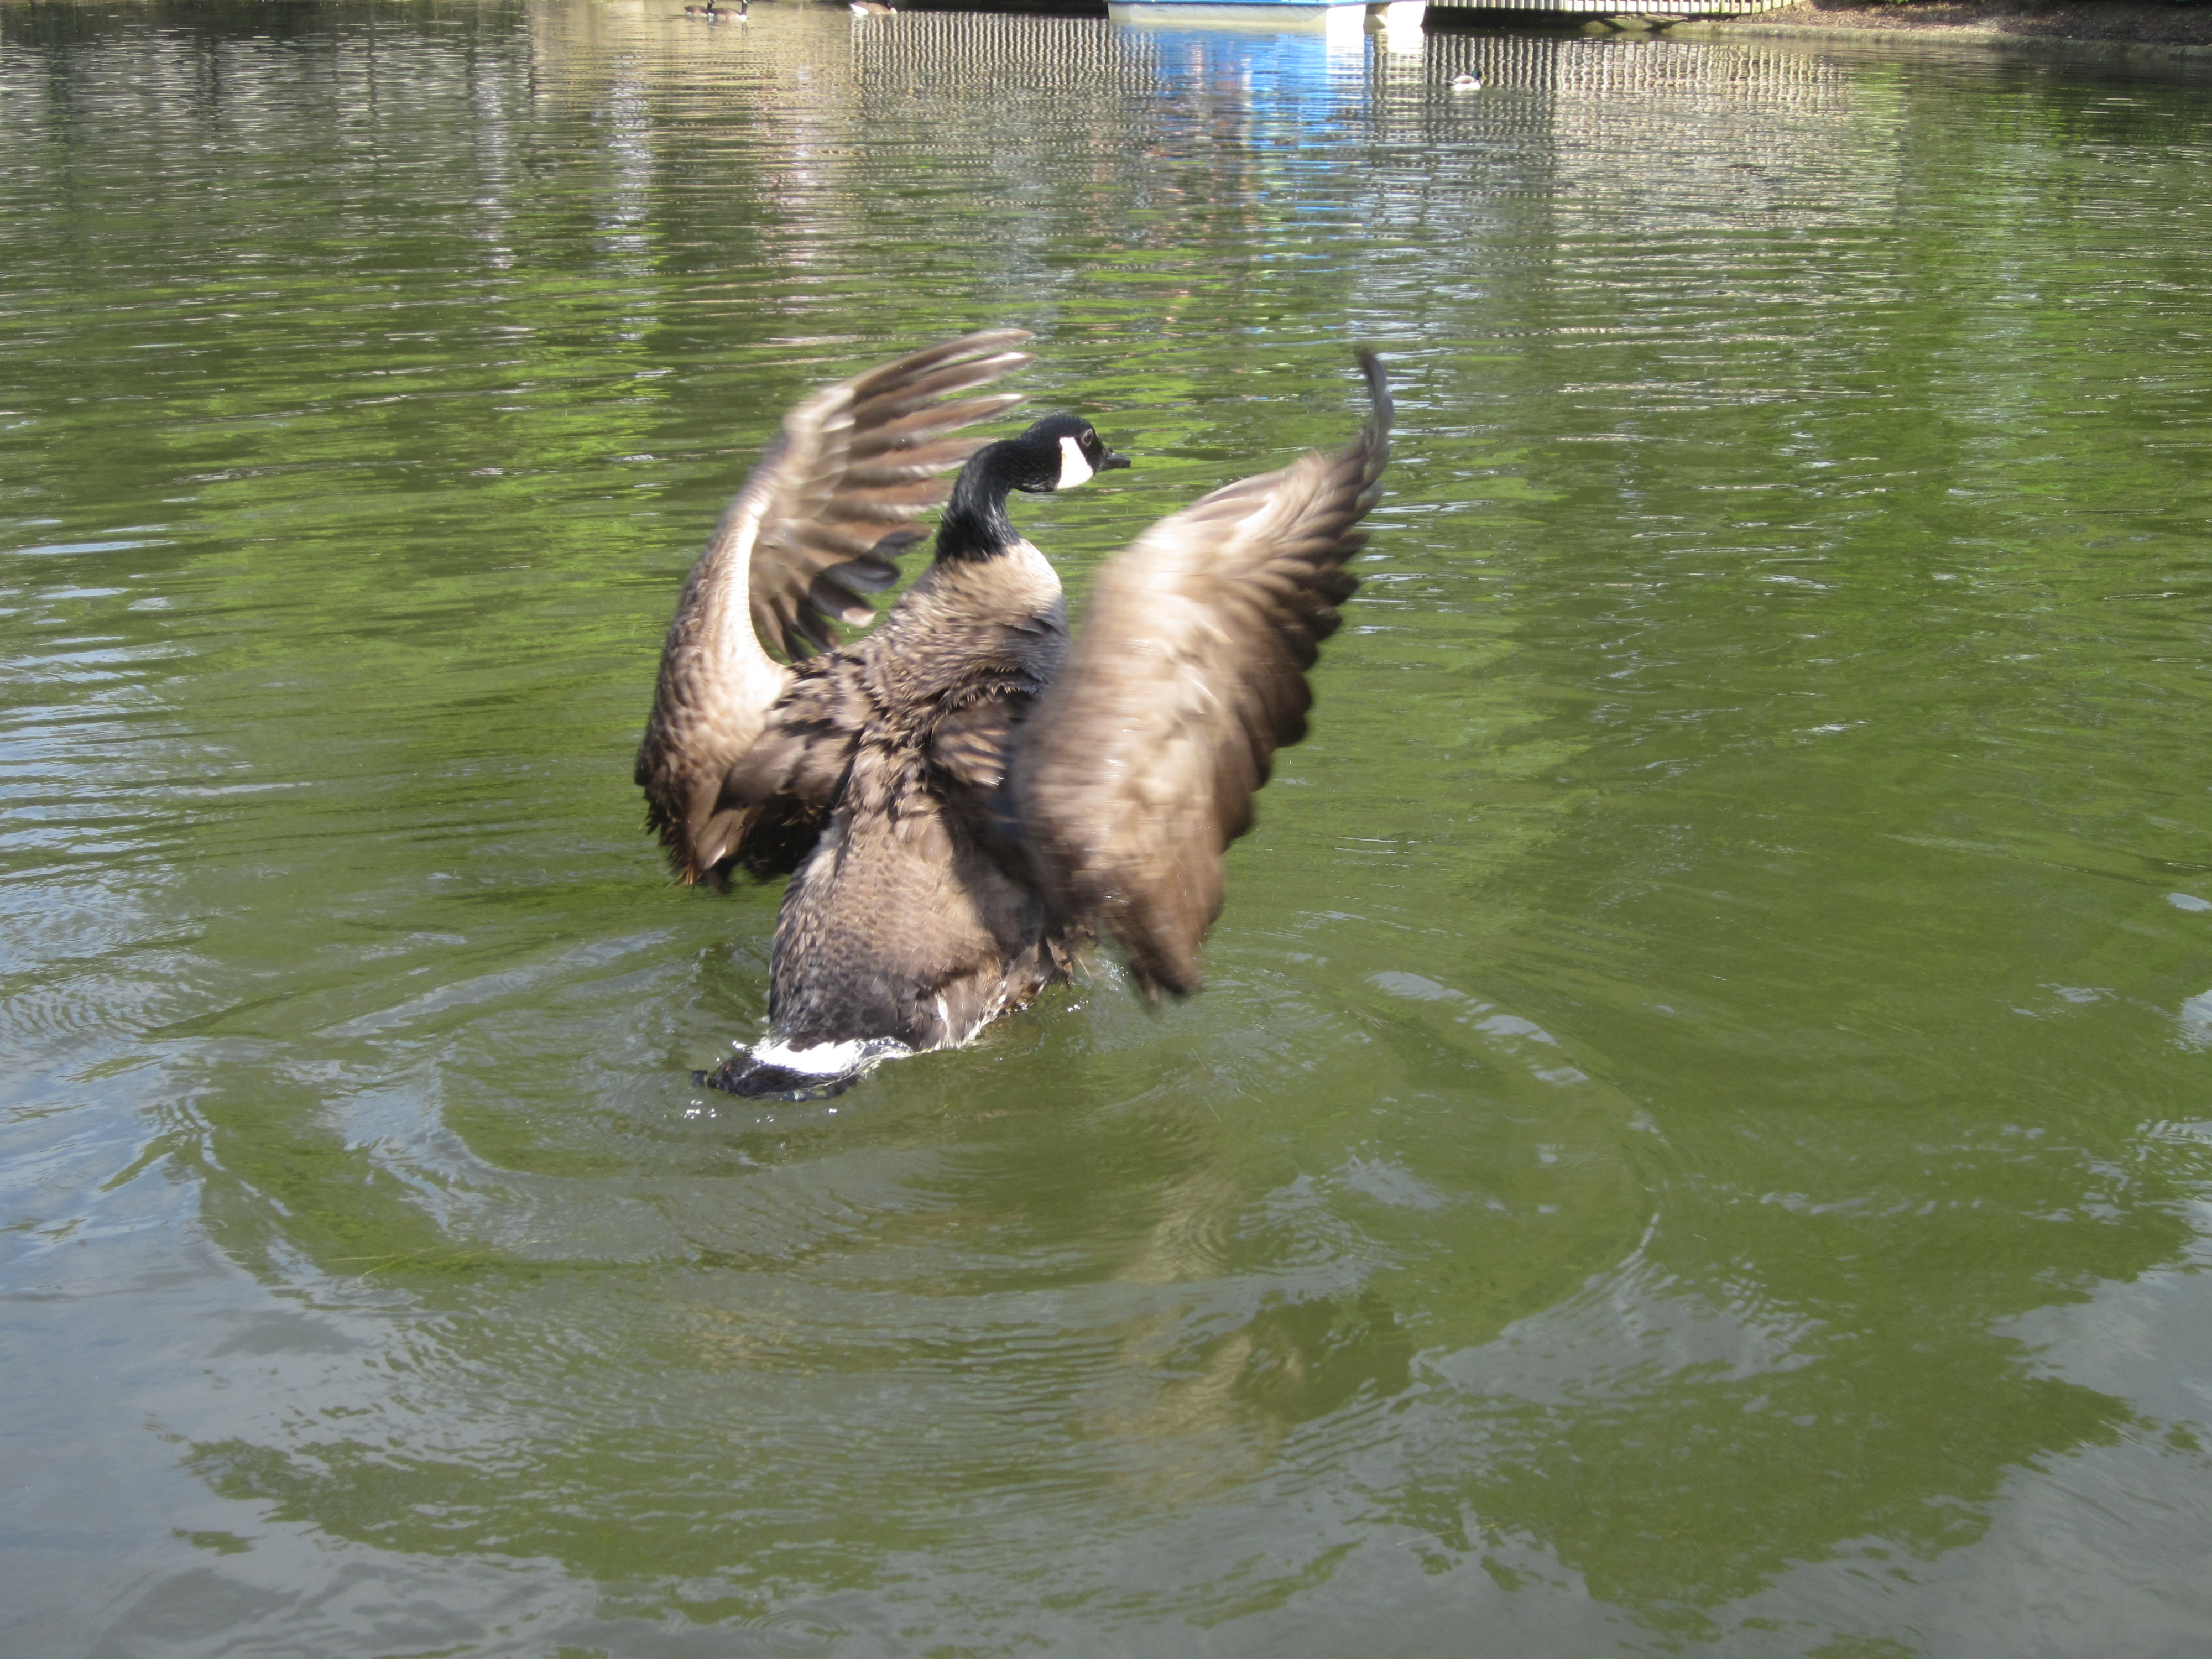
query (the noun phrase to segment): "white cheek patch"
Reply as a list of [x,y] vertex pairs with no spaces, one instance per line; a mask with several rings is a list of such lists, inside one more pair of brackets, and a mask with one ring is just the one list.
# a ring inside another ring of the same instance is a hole
[[1072,434],[1060,439],[1061,463],[1060,476],[1054,487],[1056,490],[1065,490],[1079,485],[1092,477],[1095,471],[1084,455],[1078,439]]

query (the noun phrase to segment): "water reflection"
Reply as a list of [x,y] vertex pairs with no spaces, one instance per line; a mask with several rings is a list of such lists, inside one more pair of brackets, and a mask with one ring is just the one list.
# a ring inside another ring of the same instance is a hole
[[[1008,18],[760,8],[742,31],[687,23],[672,5],[0,12],[0,205],[13,228],[0,338],[9,829],[8,1258],[21,1285],[10,1397],[36,1402],[45,1504],[86,1539],[23,1577],[80,1589],[128,1556],[145,1574],[102,1630],[221,1652],[262,1619],[343,1650],[501,1649],[503,1625],[588,1650],[896,1650],[915,1642],[1351,1652],[1379,1626],[1420,1652],[1461,1646],[1470,1618],[1530,1654],[1710,1638],[1905,1642],[1950,1585],[2032,1559],[2066,1525],[2098,1560],[2130,1559],[2149,1522],[2045,1517],[2061,1468],[2160,1492],[2172,1534],[2209,1537],[2197,1397],[2097,1340],[2136,1304],[2186,1310],[2209,1184],[2199,1085],[2203,885],[2192,633],[2171,601],[2202,588],[2185,440],[2209,411],[2173,307],[2203,296],[2204,111],[2185,89],[2015,65],[1875,64],[1763,48],[1439,34],[1423,51]],[[1323,670],[1314,739],[1282,757],[1195,1004],[1151,1017],[1109,975],[838,1105],[761,1111],[694,1098],[687,1075],[760,1018],[773,892],[704,903],[662,884],[623,775],[674,580],[776,414],[811,384],[918,338],[986,321],[1039,330],[1038,398],[1091,412],[1140,468],[1026,520],[1082,583],[1128,527],[1263,458],[1343,430],[1346,338],[1382,341],[1402,377],[1403,444],[1359,599]],[[349,1587],[367,1578],[459,1613],[411,1622]],[[40,1360],[109,1344],[135,1389]],[[82,1471],[114,1468],[159,1499],[102,1507]]]

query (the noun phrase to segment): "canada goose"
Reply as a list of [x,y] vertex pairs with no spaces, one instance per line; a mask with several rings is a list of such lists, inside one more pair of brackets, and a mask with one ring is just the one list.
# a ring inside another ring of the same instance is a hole
[[[1005,515],[1009,493],[1063,490],[1127,463],[1079,416],[1055,415],[994,444],[949,434],[1023,401],[1009,392],[967,395],[1030,362],[1024,331],[997,329],[914,353],[817,392],[798,405],[729,507],[684,587],[662,655],[654,707],[635,763],[647,815],[680,878],[721,886],[735,866],[763,877],[792,872],[773,941],[769,1038],[704,1080],[737,1093],[802,1098],[835,1093],[884,1057],[954,1046],[1068,971],[1074,953],[1102,933],[1118,943],[1146,997],[1197,989],[1199,945],[1222,907],[1222,850],[1247,830],[1274,749],[1305,735],[1309,669],[1357,581],[1341,567],[1364,540],[1356,526],[1379,497],[1393,405],[1374,355],[1358,351],[1372,410],[1351,446],[1228,485],[1154,526],[1103,570],[1081,629],[1070,639],[1059,577]],[[939,524],[933,562],[878,622],[862,597],[896,580],[896,556],[924,536],[910,520],[947,495],[940,475],[963,461]],[[841,647],[835,623],[875,627]]]

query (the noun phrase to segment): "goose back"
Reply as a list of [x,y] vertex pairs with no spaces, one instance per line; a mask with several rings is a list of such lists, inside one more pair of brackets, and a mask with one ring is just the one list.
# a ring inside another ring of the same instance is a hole
[[[1026,709],[1058,674],[1067,645],[1064,602],[1055,573],[1025,541],[991,561],[934,563],[872,634],[804,676],[770,715],[770,748],[787,721],[793,731],[782,776],[751,779],[747,787],[834,788],[834,805],[785,896],[774,949],[771,999],[787,1042],[797,1048],[843,1042],[862,1030],[920,1049],[957,1044],[1003,1007],[1024,1001],[1051,976],[1037,896],[991,841],[991,804],[1005,772],[1006,745]],[[833,706],[846,743],[842,766],[833,770],[818,710]]]

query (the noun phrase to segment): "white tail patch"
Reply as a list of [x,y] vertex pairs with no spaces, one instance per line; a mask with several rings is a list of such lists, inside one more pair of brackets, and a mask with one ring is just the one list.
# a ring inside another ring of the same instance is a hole
[[811,1076],[838,1076],[872,1066],[884,1059],[902,1056],[913,1052],[896,1039],[855,1040],[795,1048],[776,1040],[754,1046],[750,1056],[758,1063]]
[[1062,458],[1060,476],[1054,487],[1056,490],[1065,490],[1079,485],[1095,476],[1095,471],[1084,454],[1079,439],[1073,435],[1065,435],[1060,440]]

